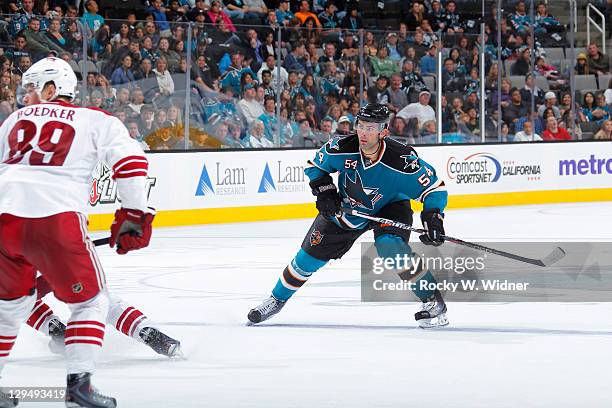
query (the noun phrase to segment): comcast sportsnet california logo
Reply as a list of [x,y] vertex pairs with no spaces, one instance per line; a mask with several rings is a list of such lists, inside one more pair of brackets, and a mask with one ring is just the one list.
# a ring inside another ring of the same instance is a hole
[[448,159],[446,167],[448,178],[455,181],[456,184],[468,184],[491,183],[497,182],[504,177],[519,176],[525,176],[527,181],[536,181],[541,179],[541,166],[538,164],[522,164],[515,159],[502,161],[498,159],[495,155],[485,152],[480,152],[469,155],[461,160],[453,156]]
[[[89,201],[90,206],[95,206],[99,204],[113,204],[121,200],[118,196],[116,181],[112,179],[112,173],[110,168],[103,162],[99,162],[95,168],[92,176],[91,183]],[[150,195],[151,190],[156,184],[156,177],[147,177],[146,182],[146,187],[147,199]]]

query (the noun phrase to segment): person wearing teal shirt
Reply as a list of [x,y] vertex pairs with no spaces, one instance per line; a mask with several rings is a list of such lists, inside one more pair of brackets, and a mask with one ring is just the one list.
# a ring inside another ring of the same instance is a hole
[[97,13],[99,9],[97,4],[95,0],[88,0],[85,4],[86,11],[81,19],[84,24],[88,26],[93,33],[97,32],[100,27],[105,24],[105,19]]

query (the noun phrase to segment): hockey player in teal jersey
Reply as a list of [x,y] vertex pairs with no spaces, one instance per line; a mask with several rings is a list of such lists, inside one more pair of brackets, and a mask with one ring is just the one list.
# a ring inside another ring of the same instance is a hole
[[[376,248],[379,256],[386,257],[412,253],[409,244],[409,231],[386,225],[375,223],[341,212],[341,208],[351,209],[412,225],[412,214],[410,200],[422,201],[424,208],[420,218],[427,233],[419,237],[424,244],[440,246],[444,234],[443,213],[447,203],[447,192],[431,166],[417,156],[412,148],[387,138],[390,113],[387,106],[373,103],[367,105],[360,110],[356,120],[356,134],[332,139],[317,152],[305,172],[309,178],[312,191],[316,198],[316,206],[319,212],[306,236],[298,253],[284,270],[269,298],[248,313],[250,323],[258,323],[268,319],[279,312],[288,300],[313,274],[330,260],[340,258],[348,251],[360,235],[372,229],[374,233]],[[439,291],[427,290],[414,290],[415,294],[423,303],[420,311],[415,314],[415,318],[421,327],[447,326],[446,306]],[[405,271],[399,274],[402,279],[414,281],[424,280],[434,283],[435,279],[429,270]],[[338,173],[338,187],[334,183],[331,173]]]

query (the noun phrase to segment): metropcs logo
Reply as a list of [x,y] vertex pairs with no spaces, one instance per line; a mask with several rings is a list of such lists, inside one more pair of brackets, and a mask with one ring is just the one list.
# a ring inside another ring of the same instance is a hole
[[589,175],[597,175],[606,174],[608,175],[612,174],[612,158],[598,158],[593,154],[591,154],[589,159],[585,159],[577,160],[573,159],[565,160],[559,160],[559,175],[562,176]]
[[[246,194],[246,168],[242,167],[224,167],[221,162],[216,162],[213,173],[215,178],[211,179],[205,163],[202,170],[196,190],[195,196],[226,195],[242,195]],[[212,180],[215,181],[213,185]]]
[[447,175],[451,180],[455,180],[456,184],[467,184],[490,183],[498,182],[502,177],[511,176],[526,176],[528,181],[536,181],[541,179],[541,166],[538,164],[517,164],[515,160],[500,161],[497,157],[490,153],[480,152],[468,156],[463,159],[458,159],[452,155],[447,162]]
[[304,170],[304,166],[291,166],[286,164],[279,160],[273,168],[276,178],[273,177],[268,163],[266,163],[261,179],[260,184],[258,189],[258,193],[268,193],[273,191],[278,192],[300,192],[305,191],[306,187]]
[[[91,181],[89,201],[90,206],[95,206],[99,204],[112,204],[121,201],[117,193],[117,185],[116,181],[112,179],[112,173],[110,168],[103,162],[99,162],[95,167]],[[150,195],[151,189],[156,183],[156,178],[147,176],[145,189],[146,187],[147,199]]]

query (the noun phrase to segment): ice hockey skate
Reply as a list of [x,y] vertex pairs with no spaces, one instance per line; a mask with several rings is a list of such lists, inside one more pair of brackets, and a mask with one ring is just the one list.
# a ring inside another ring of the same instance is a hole
[[160,331],[152,327],[145,327],[140,331],[139,335],[144,342],[146,344],[157,353],[172,358],[182,358],[183,356],[181,349],[180,342],[166,335]]
[[65,355],[66,353],[64,340],[66,327],[60,320],[54,318],[49,321],[48,327],[49,325],[48,331],[50,339],[48,344],[50,351],[54,354],[61,355]]
[[72,374],[68,375],[66,395],[66,407],[71,408],[77,408],[81,407],[86,408],[114,408],[117,406],[116,399],[111,397],[106,396],[99,393],[96,388],[91,385],[91,373],[80,373],[78,374]]
[[18,404],[18,399],[16,398],[11,397],[5,393],[0,389],[0,408],[12,408],[17,406]]
[[415,319],[420,327],[425,329],[430,328],[447,326],[449,323],[448,319],[446,315],[447,308],[440,292],[436,291],[431,300],[422,304],[421,310],[415,313]]
[[271,296],[262,303],[262,304],[250,310],[248,314],[248,319],[251,324],[256,324],[269,319],[274,315],[280,312],[280,311],[284,306],[286,302],[278,300],[272,296]]

